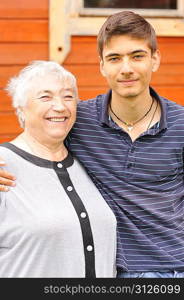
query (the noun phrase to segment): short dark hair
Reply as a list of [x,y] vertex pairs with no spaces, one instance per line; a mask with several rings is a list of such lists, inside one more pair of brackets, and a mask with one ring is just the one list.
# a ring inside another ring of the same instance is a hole
[[103,48],[113,36],[124,35],[128,35],[134,38],[143,39],[147,40],[152,54],[156,51],[157,47],[157,40],[154,28],[141,16],[131,11],[121,11],[123,12],[116,13],[108,17],[104,24],[102,26],[98,34],[97,39],[98,51],[101,58],[102,58],[103,54]]

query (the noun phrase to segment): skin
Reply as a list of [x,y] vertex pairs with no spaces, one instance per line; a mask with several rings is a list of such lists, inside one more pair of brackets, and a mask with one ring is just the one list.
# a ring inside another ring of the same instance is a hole
[[[8,185],[9,186],[14,186],[17,184],[15,183],[16,177],[12,174],[11,174],[8,172],[2,169],[0,169],[0,180],[1,184],[0,187],[0,191],[6,192],[9,191]],[[0,160],[0,167],[2,167],[6,165],[6,163],[4,162],[2,158],[0,158],[1,162]],[[4,186],[5,185],[7,186]]]
[[[148,111],[152,100],[149,91],[149,85],[151,80],[152,72],[156,72],[158,70],[160,63],[160,52],[157,50],[152,54],[147,42],[146,40],[132,38],[131,36],[125,35],[119,35],[111,38],[104,46],[102,56],[100,59],[100,69],[102,74],[106,79],[112,91],[111,105],[114,112],[122,119],[128,122],[132,122],[138,119]],[[141,122],[129,134],[132,142],[143,132],[147,129],[147,126],[151,116],[149,115]],[[0,183],[3,184],[10,185],[15,181],[11,174],[0,170]],[[151,125],[157,122],[160,118],[160,108],[159,106]],[[115,122],[125,130],[127,129],[121,123],[111,115]],[[0,186],[0,191],[5,191],[5,187]],[[156,101],[153,106],[153,110],[155,109]]]
[[[100,62],[100,69],[102,74],[106,79],[110,88],[112,89],[112,93],[111,106],[114,112],[123,120],[125,120],[130,123],[138,119],[147,112],[152,101],[149,90],[149,86],[151,79],[152,73],[158,70],[160,63],[160,52],[157,50],[152,54],[147,42],[147,41],[130,37],[126,35],[113,36],[108,43],[104,45],[103,52]],[[134,140],[143,132],[145,131],[146,127],[142,126],[142,122],[134,129],[136,130],[131,132],[130,137]],[[124,127],[116,118],[115,122],[124,129]]]
[[74,90],[72,89],[69,81],[59,80],[56,76],[48,75],[43,78],[39,78],[36,82],[34,81],[31,87],[26,105],[21,108],[23,114],[25,118],[25,129],[23,133],[19,138],[23,137],[25,141],[27,141],[31,148],[34,147],[34,151],[37,151],[41,157],[52,160],[59,160],[63,159],[62,154],[67,152],[63,142],[74,124],[76,117],[76,104],[77,104]]
[[[53,160],[63,160],[67,155],[67,150],[63,142],[74,124],[76,117],[76,111],[77,101],[75,92],[71,87],[70,81],[62,81],[52,75],[47,75],[32,82],[30,90],[28,93],[28,98],[25,106],[20,108],[25,119],[25,125],[24,132],[11,142],[27,151],[30,151],[34,154],[46,159]],[[0,172],[0,183],[14,187],[16,178],[7,172],[2,170]],[[7,191],[7,187],[0,185],[0,191]]]

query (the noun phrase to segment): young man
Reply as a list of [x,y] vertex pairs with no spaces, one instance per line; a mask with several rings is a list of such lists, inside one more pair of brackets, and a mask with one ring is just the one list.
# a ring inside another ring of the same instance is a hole
[[[78,118],[70,136],[69,147],[72,152],[82,163],[107,202],[116,215],[118,223],[118,234],[117,257],[118,277],[184,277],[184,250],[183,201],[184,197],[183,174],[184,120],[184,108],[159,96],[150,86],[152,72],[157,71],[160,63],[160,54],[157,48],[156,36],[153,28],[144,18],[132,12],[124,11],[109,17],[100,30],[98,37],[98,46],[100,58],[100,67],[102,75],[106,77],[110,90],[106,95],[100,95],[88,101],[81,102],[78,107]],[[2,184],[6,182],[2,180]]]

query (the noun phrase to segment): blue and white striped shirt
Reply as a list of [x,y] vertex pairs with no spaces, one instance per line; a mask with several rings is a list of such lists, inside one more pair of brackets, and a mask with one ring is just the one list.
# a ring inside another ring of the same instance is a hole
[[108,103],[111,96],[111,92],[105,95],[100,95],[93,99],[81,102],[78,107],[78,117],[70,136],[70,143],[69,148],[84,166],[101,193],[117,217],[118,227],[117,266],[126,271],[158,271],[179,270],[184,271],[184,199],[183,157],[184,137],[184,107],[158,96],[152,88],[150,93],[160,102],[162,112],[160,121],[133,142],[125,131],[112,121],[108,114]]

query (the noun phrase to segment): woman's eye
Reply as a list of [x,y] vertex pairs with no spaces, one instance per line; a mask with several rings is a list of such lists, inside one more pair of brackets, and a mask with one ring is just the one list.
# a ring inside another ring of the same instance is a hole
[[38,98],[43,101],[47,101],[51,100],[51,97],[47,95],[44,95]]
[[71,95],[66,95],[65,97],[64,95],[64,100],[68,100],[69,101],[74,99],[75,98]]

